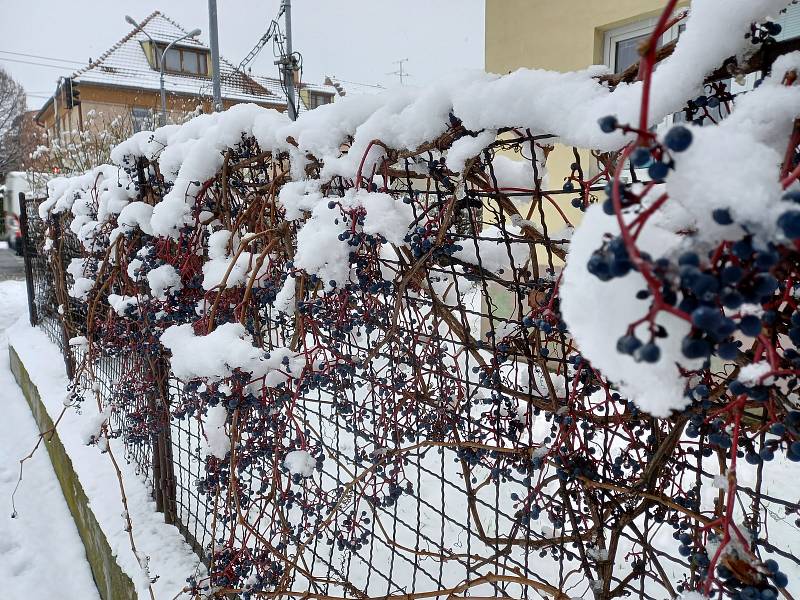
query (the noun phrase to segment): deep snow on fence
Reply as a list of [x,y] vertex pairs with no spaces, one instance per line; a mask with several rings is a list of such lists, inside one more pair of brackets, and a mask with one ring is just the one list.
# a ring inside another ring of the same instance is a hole
[[[120,434],[153,486],[158,506],[184,533],[207,564],[209,576],[190,577],[186,593],[333,598],[488,596],[511,597],[670,597],[689,590],[777,594],[797,568],[796,501],[791,490],[800,422],[796,393],[796,252],[791,195],[797,186],[798,54],[778,58],[767,26],[751,25],[782,2],[696,2],[680,43],[654,74],[655,48],[642,59],[643,82],[598,82],[598,69],[572,75],[523,70],[505,77],[465,76],[423,93],[406,90],[324,106],[291,123],[281,114],[248,105],[137,135],[113,151],[114,164],[52,182],[29,227],[36,309],[73,370],[75,402],[95,402],[108,413],[89,442]],[[770,47],[772,71],[759,88],[734,101],[725,86],[705,78],[725,61],[728,75],[751,69],[760,44]],[[571,173],[564,182],[547,173],[554,137],[576,145]],[[647,129],[681,107],[695,124],[658,136]],[[653,83],[649,104],[641,89]]]

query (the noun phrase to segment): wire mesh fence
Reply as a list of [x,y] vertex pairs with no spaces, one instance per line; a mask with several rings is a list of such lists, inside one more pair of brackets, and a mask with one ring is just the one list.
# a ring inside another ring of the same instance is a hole
[[[202,181],[164,177],[157,155],[92,173],[77,190],[51,201],[70,207],[42,218],[29,205],[26,244],[37,321],[61,347],[80,385],[113,411],[107,434],[124,438],[129,455],[152,485],[157,507],[176,525],[206,564],[207,575],[189,578],[187,594],[258,597],[359,598],[508,597],[672,598],[713,576],[724,516],[748,532],[752,550],[798,563],[796,556],[765,540],[765,528],[796,527],[800,507],[791,495],[766,493],[763,471],[756,463],[738,466],[737,504],[724,504],[720,476],[732,455],[728,424],[720,417],[734,402],[727,389],[737,372],[729,363],[714,363],[686,375],[687,409],[658,418],[641,411],[579,353],[561,315],[562,269],[576,221],[603,201],[611,185],[624,186],[627,202],[638,189],[655,187],[619,153],[569,148],[572,163],[563,181],[547,181],[552,139],[515,126],[486,133],[469,131],[452,112],[442,134],[416,148],[393,148],[377,139],[359,146],[353,136],[336,145],[345,157],[356,146],[356,177],[321,177],[327,165],[312,155],[269,150],[247,133],[213,157],[220,168]],[[777,418],[793,419],[795,400],[776,392],[769,410],[751,404],[737,414],[735,441],[749,455],[770,447],[766,433]],[[119,188],[148,215],[178,198],[187,218],[165,236],[107,208]],[[447,161],[457,141],[470,147],[470,158],[457,168]],[[703,92],[718,106],[734,101],[718,83]],[[741,554],[728,553],[718,563],[730,572],[742,573]],[[309,180],[320,184],[300,199],[282,191]],[[585,306],[586,314],[600,320],[611,307]],[[616,252],[610,235],[597,252]],[[170,344],[179,332],[186,344]],[[651,322],[654,340],[662,332]]]

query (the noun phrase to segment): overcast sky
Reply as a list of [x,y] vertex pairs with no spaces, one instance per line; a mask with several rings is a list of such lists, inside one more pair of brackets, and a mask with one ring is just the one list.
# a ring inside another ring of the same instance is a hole
[[[292,0],[294,45],[304,56],[304,80],[321,82],[325,75],[334,75],[344,80],[389,86],[398,86],[398,76],[387,75],[398,68],[393,62],[407,57],[404,67],[411,75],[407,84],[422,85],[454,70],[484,68],[484,0]],[[187,29],[201,27],[203,43],[208,43],[207,0],[0,0],[0,65],[27,88],[29,109],[38,109],[54,90],[57,78],[96,58],[130,30],[123,16],[130,13],[138,22],[157,8]],[[269,22],[277,13],[280,0],[218,0],[221,55],[237,65],[266,30]],[[255,73],[276,76],[271,47],[267,46],[251,67]],[[24,63],[20,61],[61,66],[56,68]]]

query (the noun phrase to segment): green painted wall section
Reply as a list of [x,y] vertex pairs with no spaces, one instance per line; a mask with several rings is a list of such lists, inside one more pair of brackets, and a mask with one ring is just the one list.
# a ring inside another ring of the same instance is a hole
[[29,405],[41,433],[52,432],[45,435],[45,446],[85,548],[86,554],[97,588],[103,600],[138,600],[133,582],[122,570],[116,562],[106,537],[89,506],[89,501],[72,466],[72,462],[58,436],[53,430],[53,422],[41,400],[38,390],[31,380],[27,370],[13,347],[9,346],[9,356],[11,369]]

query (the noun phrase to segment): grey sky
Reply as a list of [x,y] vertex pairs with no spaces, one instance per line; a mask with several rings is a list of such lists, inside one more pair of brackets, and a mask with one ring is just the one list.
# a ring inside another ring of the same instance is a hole
[[[413,75],[407,84],[419,86],[453,70],[482,68],[484,63],[484,0],[292,0],[295,48],[304,54],[304,80],[319,81],[327,74],[358,82],[397,86],[399,78],[386,74],[398,68],[392,61],[409,58],[404,68]],[[187,29],[202,28],[204,44],[208,42],[207,1],[201,0],[0,0],[0,64],[27,88],[29,109],[39,108],[55,88],[56,79],[99,55],[130,30],[123,16],[128,13],[139,21],[157,8]],[[276,15],[280,0],[218,0],[221,53],[231,62],[238,63],[266,30],[269,22]],[[267,46],[252,66],[254,72],[275,76],[271,46]],[[20,61],[62,65],[62,69],[25,64]],[[57,62],[8,52],[56,58],[69,62]]]

